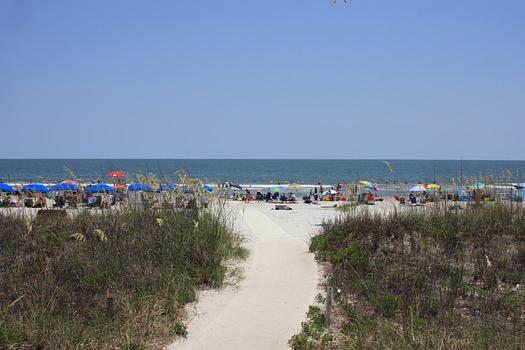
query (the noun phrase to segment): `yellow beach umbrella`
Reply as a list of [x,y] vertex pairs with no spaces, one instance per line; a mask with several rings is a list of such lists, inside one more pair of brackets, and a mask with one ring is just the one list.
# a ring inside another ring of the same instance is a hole
[[301,185],[297,184],[293,183],[295,184],[289,184],[287,187],[287,188],[292,189],[301,189],[302,187]]

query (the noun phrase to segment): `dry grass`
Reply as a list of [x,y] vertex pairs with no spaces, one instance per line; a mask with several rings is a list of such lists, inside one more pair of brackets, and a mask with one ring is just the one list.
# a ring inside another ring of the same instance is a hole
[[47,220],[36,219],[28,222],[21,218],[0,216],[0,348],[21,349],[130,349],[158,348],[167,341],[186,334],[181,308],[196,297],[196,289],[202,287],[218,287],[223,283],[227,270],[226,263],[228,259],[245,257],[246,252],[241,246],[241,238],[234,232],[223,211],[216,209],[194,211],[189,214],[171,209],[129,209],[106,211],[101,214],[80,214],[72,218],[64,217]]
[[428,208],[424,211],[404,214],[396,213],[386,216],[374,216],[362,211],[349,212],[344,218],[329,223],[320,234],[312,239],[311,248],[319,260],[330,262],[333,267],[332,286],[341,293],[335,293],[339,309],[345,319],[341,327],[333,332],[337,339],[327,344],[321,344],[318,339],[309,339],[306,346],[295,348],[300,349],[317,348],[374,349],[521,349],[525,343],[525,209],[496,203],[459,212],[451,211],[443,207]]

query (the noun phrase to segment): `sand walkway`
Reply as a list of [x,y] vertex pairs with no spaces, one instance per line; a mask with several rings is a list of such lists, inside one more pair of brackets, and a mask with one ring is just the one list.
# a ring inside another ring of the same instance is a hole
[[[229,288],[219,291],[208,291],[201,294],[195,310],[196,315],[188,325],[188,338],[170,345],[167,349],[244,349],[285,349],[290,338],[299,329],[309,305],[314,301],[318,279],[317,265],[312,254],[308,253],[308,238],[316,224],[307,212],[293,211],[271,211],[267,203],[245,205],[241,213],[245,226],[243,230],[249,238],[250,257],[245,266],[244,277],[238,288]],[[295,232],[287,232],[281,227],[285,227]],[[286,219],[294,214],[292,220]],[[298,224],[290,225],[290,221]],[[289,225],[282,224],[285,220]]]

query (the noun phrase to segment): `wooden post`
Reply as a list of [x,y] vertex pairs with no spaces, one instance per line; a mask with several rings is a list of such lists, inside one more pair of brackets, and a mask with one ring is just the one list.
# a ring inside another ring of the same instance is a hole
[[106,296],[106,311],[110,313],[113,311],[114,300],[114,296],[109,289],[107,289]]
[[327,292],[326,304],[325,313],[325,327],[328,328],[330,327],[331,319],[330,320],[331,314],[332,303],[333,295],[333,289],[332,287],[328,287]]

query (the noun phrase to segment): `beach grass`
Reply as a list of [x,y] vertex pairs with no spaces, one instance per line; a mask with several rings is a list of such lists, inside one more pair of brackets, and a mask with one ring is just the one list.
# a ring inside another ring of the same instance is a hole
[[336,310],[332,316],[335,320],[333,328],[311,331],[311,316],[303,325],[303,329],[289,343],[296,349],[521,349],[525,341],[525,212],[524,207],[501,203],[492,203],[463,210],[451,210],[444,206],[434,206],[411,212],[395,212],[384,215],[374,215],[362,210],[348,211],[340,218],[327,223],[320,234],[312,238],[310,248],[319,261],[328,261],[333,269],[329,284],[335,291]]
[[72,216],[55,217],[50,220],[40,216],[30,220],[22,217],[0,215],[0,348],[20,349],[155,349],[187,333],[183,309],[184,305],[195,300],[198,288],[219,288],[228,277],[228,261],[244,258],[248,253],[242,246],[242,238],[234,230],[229,218],[221,208],[188,211],[169,209],[142,209],[124,208],[117,210],[107,210],[97,213],[82,212]]

